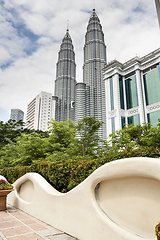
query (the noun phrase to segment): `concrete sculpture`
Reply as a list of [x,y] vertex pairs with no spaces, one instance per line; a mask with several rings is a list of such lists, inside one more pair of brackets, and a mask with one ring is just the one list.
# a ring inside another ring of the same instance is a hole
[[155,234],[155,226],[160,220],[160,160],[151,158],[129,158],[115,161],[104,165],[98,169],[79,185],[69,192],[64,194],[59,192],[47,183],[45,179],[36,173],[29,173],[20,178],[14,183],[15,191],[8,195],[8,203],[41,220],[81,240],[102,240],[106,239],[113,240],[117,239],[122,240],[133,240],[148,239],[152,240],[156,239]]

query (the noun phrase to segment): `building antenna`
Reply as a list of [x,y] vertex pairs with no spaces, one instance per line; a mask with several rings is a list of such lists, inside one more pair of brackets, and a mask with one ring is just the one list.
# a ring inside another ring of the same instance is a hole
[[95,0],[93,0],[93,9],[95,12]]
[[69,31],[69,20],[67,20],[67,31]]

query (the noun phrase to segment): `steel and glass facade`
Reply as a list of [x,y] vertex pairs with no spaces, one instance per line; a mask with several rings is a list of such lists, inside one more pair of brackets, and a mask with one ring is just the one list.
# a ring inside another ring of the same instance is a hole
[[146,104],[147,106],[153,104],[157,102],[160,102],[160,70],[160,65],[154,65],[150,70],[149,68],[145,74],[144,72],[143,79],[144,83],[145,95]]
[[125,84],[126,96],[127,109],[132,109],[130,108],[136,107],[138,106],[138,102],[137,87],[136,75],[134,75],[125,80]]
[[76,71],[75,56],[74,49],[70,35],[68,29],[62,41],[58,55],[58,59],[56,72],[55,89],[55,95],[57,98],[55,113],[55,120],[59,122],[60,121],[64,121],[68,119],[75,120],[75,93],[76,75]]
[[157,50],[141,58],[136,57],[127,62],[123,64],[115,60],[109,64],[104,68],[104,76],[106,96],[106,108],[107,136],[115,130],[118,130],[124,127],[125,124],[132,124],[134,125],[146,123],[150,122],[153,126],[157,125],[158,121],[160,117],[160,49]]
[[[24,112],[20,109],[11,109],[10,119],[15,120],[17,123],[19,120],[23,121],[24,116]],[[16,129],[20,129],[23,127],[21,126],[16,126],[15,130]]]
[[98,133],[98,135],[103,139],[107,138],[106,137],[106,117],[105,113],[106,109],[105,104],[105,88],[103,78],[103,74],[102,69],[106,63],[106,48],[104,40],[104,36],[100,22],[100,21],[96,13],[94,8],[93,12],[89,20],[85,37],[84,54],[83,77],[83,81],[86,85],[86,116],[95,116],[96,119],[104,123],[102,127],[100,129]]

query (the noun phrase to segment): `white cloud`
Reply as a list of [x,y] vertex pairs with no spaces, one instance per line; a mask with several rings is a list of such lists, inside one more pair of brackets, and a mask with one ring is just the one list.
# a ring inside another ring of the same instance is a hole
[[33,14],[29,12],[24,12],[21,16],[25,23],[27,28],[31,30],[34,34],[39,35],[45,35],[46,33],[48,21],[47,20],[43,15],[35,13]]
[[[1,54],[0,59],[0,64],[4,65],[8,63],[12,64],[7,67],[0,70],[0,108],[4,109],[0,113],[0,120],[4,118],[4,111],[10,112],[10,108],[19,108],[26,112],[27,104],[38,94],[42,91],[53,92],[53,84],[56,74],[56,63],[58,59],[58,53],[61,42],[65,34],[67,26],[67,19],[69,23],[70,34],[72,38],[76,55],[77,73],[77,81],[82,81],[83,74],[82,70],[83,62],[83,49],[88,21],[90,17],[93,6],[93,0],[86,1],[84,0],[79,1],[74,0],[6,0],[0,7],[0,50]],[[159,30],[154,1],[152,0],[111,0],[98,0],[96,3],[96,11],[100,19],[105,37],[105,42],[107,46],[107,57],[108,61],[115,59],[123,62],[137,55],[141,57],[149,52],[159,48]]]
[[1,78],[0,93],[1,91],[0,98],[0,107],[6,108],[9,113],[11,108],[19,108],[26,112],[27,104],[37,95],[43,90],[49,92],[53,93],[53,82],[55,78],[55,74],[53,65],[52,61],[54,53],[54,49],[51,45],[46,48],[42,47],[36,52],[31,56],[27,58],[21,58],[14,62],[11,66],[4,70],[0,71]]
[[25,55],[25,52],[23,51],[28,41],[25,37],[22,38],[18,36],[18,31],[17,29],[13,27],[12,18],[13,15],[5,9],[4,9],[1,4],[0,9],[1,14],[0,17],[0,46],[1,52],[0,61],[0,65],[2,65],[6,64],[6,63],[14,60],[14,59]]
[[5,64],[9,61],[10,61],[11,57],[7,50],[4,48],[0,47],[0,54],[1,52],[0,57],[0,65],[4,65]]
[[47,37],[41,37],[37,42],[40,44],[44,45],[51,44],[52,44],[51,38]]

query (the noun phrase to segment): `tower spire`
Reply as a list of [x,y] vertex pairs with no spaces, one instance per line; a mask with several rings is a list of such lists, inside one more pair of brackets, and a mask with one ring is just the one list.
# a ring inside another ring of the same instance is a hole
[[93,12],[95,12],[95,0],[93,0]]
[[67,20],[67,31],[69,31],[69,20]]

